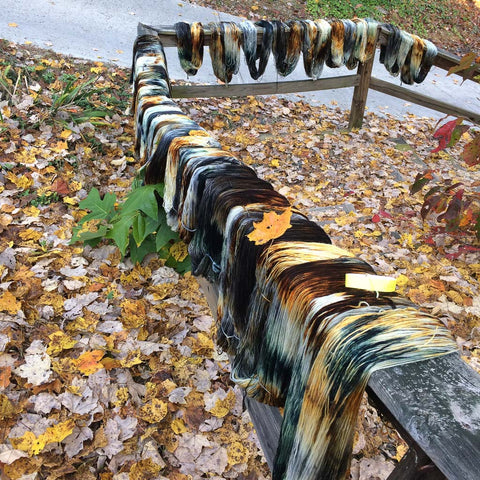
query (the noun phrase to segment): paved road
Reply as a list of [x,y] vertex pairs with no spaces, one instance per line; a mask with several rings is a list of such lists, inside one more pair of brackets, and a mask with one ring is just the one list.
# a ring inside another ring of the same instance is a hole
[[[177,0],[2,0],[0,11],[0,38],[22,43],[28,40],[41,47],[50,48],[57,52],[83,58],[112,62],[129,67],[131,60],[131,52],[138,22],[154,25],[172,25],[180,20],[205,22],[234,19],[228,15]],[[434,68],[423,84],[408,88],[447,101],[452,101],[461,106],[480,113],[480,86],[470,82],[460,85],[459,76],[446,77],[444,71]],[[411,113],[421,116],[440,118],[442,114],[370,90],[367,105],[369,109],[378,113],[387,112],[399,117]],[[334,100],[341,108],[350,109],[352,89],[340,89],[304,94],[305,98],[313,103],[329,104]],[[186,75],[180,68],[175,49],[169,48],[167,54],[171,78],[186,79]],[[199,82],[215,82],[207,54],[206,61],[195,78]],[[376,64],[373,73],[376,77],[399,84],[400,80],[389,76],[381,64]],[[332,70],[325,68],[324,77],[352,73],[343,68]],[[251,82],[246,66],[242,66],[237,82]],[[297,69],[288,79],[301,79],[306,78],[300,61]],[[268,68],[263,81],[276,81],[277,75],[273,68]],[[11,27],[12,23],[19,26]]]

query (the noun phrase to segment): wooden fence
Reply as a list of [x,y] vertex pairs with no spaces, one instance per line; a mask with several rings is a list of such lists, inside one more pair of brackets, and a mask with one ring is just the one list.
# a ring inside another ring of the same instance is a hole
[[[479,480],[480,467],[480,376],[455,353],[438,358],[378,371],[371,376],[367,389],[369,399],[381,414],[391,422],[409,445],[409,449],[387,480]],[[476,123],[480,123],[480,115],[388,83],[371,76],[373,61],[359,66],[357,74],[334,78],[274,83],[256,83],[239,85],[173,86],[172,95],[177,98],[243,96],[301,92],[354,86],[350,123],[350,127],[359,127],[362,123],[367,95],[370,88],[436,110],[456,116],[462,116]],[[245,396],[245,402],[253,421],[268,464],[272,467],[278,442],[282,417],[278,409],[257,402]],[[157,33],[164,46],[177,46],[174,27],[151,27],[139,23],[138,34]],[[214,315],[217,310],[218,288],[200,277],[199,282]],[[440,68],[447,69],[458,64],[460,58],[441,51],[435,63]],[[386,32],[380,31],[379,44],[386,40]],[[469,73],[468,79],[480,71]],[[209,42],[208,30],[205,43]]]

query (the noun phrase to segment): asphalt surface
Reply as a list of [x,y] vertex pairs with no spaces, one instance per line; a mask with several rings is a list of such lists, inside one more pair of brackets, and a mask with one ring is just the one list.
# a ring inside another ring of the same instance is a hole
[[[2,0],[0,11],[0,37],[18,43],[32,42],[36,46],[51,49],[59,53],[92,60],[115,63],[121,66],[130,66],[133,43],[135,39],[138,22],[154,25],[172,25],[179,21],[200,21],[204,23],[236,19],[232,16],[177,0]],[[461,78],[454,75],[446,78],[446,72],[434,67],[423,84],[407,87],[413,90],[462,107],[480,113],[480,85],[468,81],[461,85]],[[389,113],[397,117],[412,114],[440,119],[444,114],[428,109],[370,90],[367,101],[367,108],[377,113]],[[304,94],[300,96],[311,103],[334,104],[343,109],[350,109],[353,89],[347,88]],[[167,48],[167,55],[170,77],[176,79],[188,79],[179,64],[175,48]],[[207,53],[204,64],[193,80],[200,82],[215,82]],[[399,85],[400,79],[391,77],[379,63],[377,51],[377,61],[372,75]],[[243,61],[240,73],[232,83],[253,82]],[[270,61],[262,81],[279,81],[278,77]],[[343,68],[333,70],[325,68],[323,76],[336,76],[353,73]],[[306,79],[301,60],[294,73],[287,80]]]

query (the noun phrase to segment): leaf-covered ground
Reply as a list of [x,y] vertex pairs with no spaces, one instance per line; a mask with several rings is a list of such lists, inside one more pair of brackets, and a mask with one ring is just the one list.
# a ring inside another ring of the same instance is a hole
[[[228,359],[214,347],[214,322],[193,276],[181,277],[153,256],[135,267],[111,245],[101,244],[95,248],[69,245],[72,228],[83,214],[77,205],[92,187],[124,196],[136,173],[132,117],[125,112],[129,101],[128,71],[64,57],[2,41],[0,59],[0,461],[5,479],[131,479],[270,478],[239,390],[229,380]],[[332,106],[319,107],[273,98],[180,101],[188,114],[290,198],[294,205],[322,224],[337,245],[348,248],[373,265],[379,273],[397,276],[400,291],[444,320],[455,334],[465,359],[476,369],[480,368],[479,289],[480,262],[473,235],[450,237],[434,224],[425,224],[419,217],[421,197],[408,194],[415,174],[429,166],[439,170],[439,176],[462,180],[468,188],[480,188],[480,174],[455,160],[455,152],[432,154],[434,121],[413,116],[402,120],[369,114],[361,131],[347,132],[348,115]],[[351,473],[354,479],[386,478],[406,447],[365,402],[362,408]],[[64,93],[92,78],[91,89],[78,102],[69,102]],[[96,111],[107,116],[93,122],[75,123]]]

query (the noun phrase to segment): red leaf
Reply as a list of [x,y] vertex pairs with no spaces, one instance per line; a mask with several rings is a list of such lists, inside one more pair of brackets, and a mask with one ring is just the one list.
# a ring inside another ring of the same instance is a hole
[[447,231],[452,231],[458,228],[460,222],[463,205],[462,199],[463,195],[463,190],[459,190],[453,197],[449,203],[447,209],[443,214],[439,215],[438,220],[441,221],[445,220],[447,228]]
[[393,218],[392,215],[385,211],[381,210],[380,209],[379,214],[380,216],[386,218],[392,219]]
[[439,139],[439,144],[437,148],[431,150],[431,153],[435,153],[445,149],[449,145],[452,135],[452,134],[456,127],[462,123],[462,119],[456,119],[448,122],[443,125],[434,133],[433,137]]
[[373,218],[372,216],[372,221],[373,223],[377,223],[381,221],[381,219],[380,215],[376,214],[374,214]]
[[476,252],[480,252],[480,248],[475,247],[467,245],[463,246],[460,246],[457,251],[458,252],[446,254],[446,258],[449,259],[456,259],[460,256],[465,253]]

